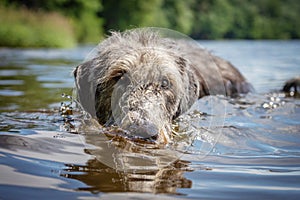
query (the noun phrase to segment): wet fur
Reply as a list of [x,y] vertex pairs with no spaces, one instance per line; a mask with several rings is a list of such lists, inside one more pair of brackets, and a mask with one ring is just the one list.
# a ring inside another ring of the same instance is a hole
[[[171,131],[171,121],[189,109],[196,100],[206,95],[212,95],[221,94],[233,96],[242,93],[246,93],[253,89],[252,87],[232,64],[214,55],[191,42],[183,40],[174,40],[160,37],[158,33],[154,31],[144,30],[136,30],[122,33],[114,33],[100,44],[96,55],[93,59],[84,63],[76,68],[74,72],[76,83],[78,98],[82,106],[92,117],[96,117],[101,125],[110,125],[116,123],[125,128],[132,127],[131,124],[138,126],[145,126],[147,130],[157,127],[160,141],[169,142],[170,138],[167,138]],[[115,95],[120,98],[120,102],[115,102]],[[115,112],[111,105],[119,107]],[[119,90],[125,94],[113,93]],[[163,131],[164,137],[160,136]]]

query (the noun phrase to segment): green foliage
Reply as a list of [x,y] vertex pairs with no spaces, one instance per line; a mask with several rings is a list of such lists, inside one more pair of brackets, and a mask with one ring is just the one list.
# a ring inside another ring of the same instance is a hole
[[195,0],[194,5],[195,20],[196,22],[191,35],[196,38],[214,39],[227,38],[250,39],[289,39],[300,38],[300,21],[298,20],[300,16],[300,3],[296,0],[288,0],[284,1],[278,0]]
[[76,43],[98,42],[103,36],[104,32],[108,32],[111,30],[124,30],[132,28],[153,26],[169,28],[176,30],[191,36],[197,39],[220,39],[224,38],[233,39],[291,39],[300,38],[300,5],[298,0],[182,0],[80,0],[53,0],[49,1],[39,0],[0,0],[1,11],[0,14],[0,45],[17,46],[70,46]]
[[233,23],[234,17],[232,14],[234,11],[233,5],[229,4],[227,0],[218,0],[214,1],[200,1],[196,2],[197,6],[195,11],[197,24],[194,26],[195,30],[194,33],[196,38],[197,37],[208,39],[220,38],[224,37],[224,36],[230,28],[231,24]]
[[174,29],[185,34],[190,34],[191,32],[194,20],[194,15],[192,11],[191,7],[193,4],[193,0],[178,1],[170,0],[164,0],[163,9],[168,21],[168,28]]
[[180,1],[168,0],[150,0],[146,1],[142,0],[130,0],[126,1],[112,0],[103,0],[103,11],[99,14],[104,20],[104,27],[106,31],[115,30],[125,30],[129,28],[142,27],[147,27],[152,26],[170,28],[188,34],[190,33],[193,25],[193,20],[194,16],[191,8],[193,0]]
[[295,0],[291,0],[283,1],[275,0],[261,1],[255,0],[254,2],[258,5],[257,10],[258,15],[255,15],[253,26],[252,25],[253,37],[254,39],[258,39],[263,38],[270,39],[283,38],[281,39],[300,38],[300,21],[298,20],[300,16],[300,7],[299,2]]
[[19,46],[24,47],[73,47],[76,43],[72,28],[68,21],[62,16],[56,13],[44,13],[28,11],[27,9],[18,9],[2,8],[0,5],[0,25],[1,23],[0,32],[0,46],[10,46],[15,47]]
[[85,13],[82,13],[80,18],[74,19],[73,17],[73,25],[74,23],[76,37],[78,42],[83,43],[98,43],[99,41],[103,36],[103,32],[101,27],[102,25],[102,20],[95,17],[96,16],[88,12]]
[[15,7],[26,7],[26,8],[34,11],[51,12],[57,12],[65,16],[71,20],[73,27],[75,31],[74,36],[75,34],[77,42],[98,42],[103,34],[102,23],[103,20],[98,17],[98,12],[100,12],[102,8],[100,0],[47,0],[49,1],[41,0],[2,0],[3,2],[2,4],[8,7],[14,6]]
[[105,19],[104,26],[106,30],[125,30],[129,28],[138,27],[153,26],[168,27],[168,22],[164,13],[162,9],[163,0],[149,0],[145,1],[141,0],[130,0],[126,1],[112,0],[103,0],[103,10],[100,15]]

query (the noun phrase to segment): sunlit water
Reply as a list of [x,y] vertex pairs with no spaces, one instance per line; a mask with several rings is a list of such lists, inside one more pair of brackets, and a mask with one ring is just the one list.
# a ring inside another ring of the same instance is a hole
[[0,49],[0,111],[0,199],[137,199],[171,199],[175,198],[190,199],[300,199],[300,99],[286,98],[279,91],[286,80],[300,74],[300,41],[201,41],[202,45],[216,54],[232,62],[254,86],[257,92],[238,99],[231,99],[223,97],[205,97],[195,104],[187,115],[183,116],[178,127],[185,132],[177,145],[158,148],[150,144],[137,144],[120,139],[117,144],[102,134],[99,127],[91,121],[83,121],[82,113],[75,110],[72,116],[74,128],[72,133],[65,131],[64,122],[59,110],[61,101],[68,104],[69,99],[60,97],[62,93],[72,94],[73,80],[71,73],[73,68],[82,61],[92,48],[90,46],[64,50],[48,49],[23,50],[19,49]]

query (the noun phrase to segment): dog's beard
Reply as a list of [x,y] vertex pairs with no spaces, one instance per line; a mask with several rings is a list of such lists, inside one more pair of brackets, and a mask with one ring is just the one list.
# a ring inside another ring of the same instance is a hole
[[[162,93],[156,84],[151,83],[134,85],[130,80],[128,76],[123,76],[117,83],[114,87],[111,100],[112,117],[116,125],[128,131],[130,135],[134,137],[138,137],[146,139],[156,139],[160,142],[166,143],[170,142],[171,124],[172,118],[167,110],[166,105],[166,101]],[[148,87],[144,86],[148,84]]]

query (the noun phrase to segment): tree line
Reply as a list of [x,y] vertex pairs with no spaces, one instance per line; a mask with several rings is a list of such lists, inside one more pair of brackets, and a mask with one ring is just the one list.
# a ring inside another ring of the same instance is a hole
[[104,19],[104,30],[119,29],[123,30],[131,26],[159,26],[173,29],[191,36],[196,39],[294,39],[300,37],[300,6],[299,1],[295,0],[181,0],[151,0],[147,1],[137,0],[122,1],[114,0],[103,0],[103,9],[100,16]]
[[173,29],[188,35],[196,39],[295,39],[300,38],[300,5],[298,0],[51,0],[47,1],[43,0],[0,0],[0,5],[6,8],[21,9],[27,9],[33,12],[53,12],[58,13],[67,19],[73,28],[74,34],[78,42],[93,42],[112,30],[123,30],[131,28],[153,26]]

